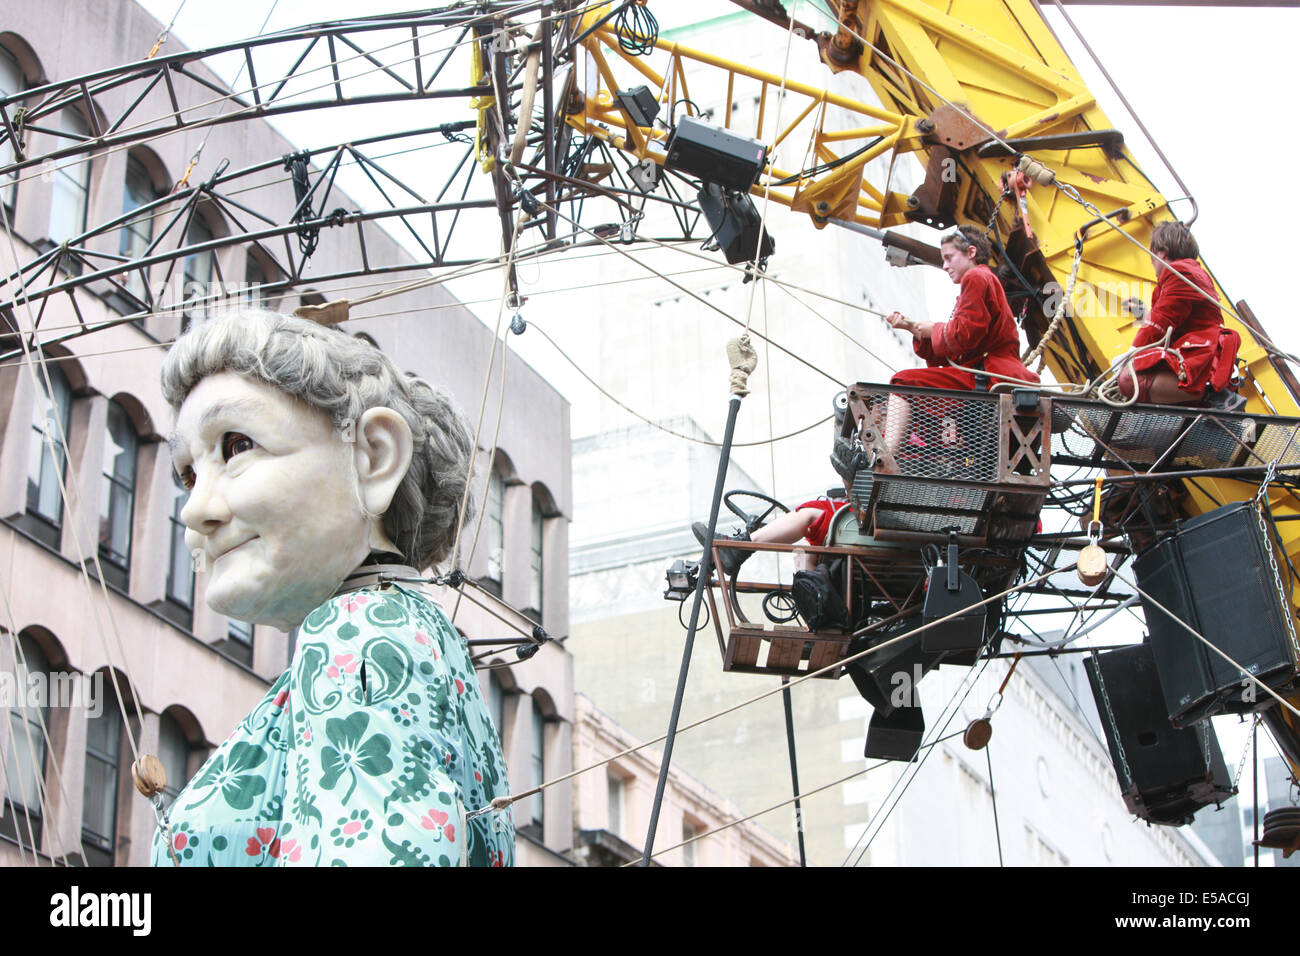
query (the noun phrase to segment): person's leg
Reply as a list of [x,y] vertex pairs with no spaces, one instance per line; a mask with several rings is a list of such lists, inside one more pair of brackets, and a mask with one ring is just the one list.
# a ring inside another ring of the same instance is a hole
[[[882,432],[887,454],[892,457],[898,454],[910,432],[911,422],[911,404],[904,395],[890,394],[888,401],[886,418]],[[887,461],[886,465],[892,465],[893,461]]]
[[[719,538],[767,543],[793,544],[805,537],[823,512],[816,508],[802,508],[795,511],[784,514],[758,529],[751,535],[742,534],[735,536],[718,535]],[[727,549],[719,552],[723,571],[728,574],[734,574],[753,552]],[[810,570],[817,562],[808,552],[797,551],[794,556],[795,569]],[[703,545],[708,529],[702,522],[696,522],[691,528]]]
[[1149,395],[1148,401],[1155,404],[1163,404],[1176,405],[1194,403],[1201,400],[1201,395],[1197,395],[1184,391],[1180,388],[1178,379],[1174,372],[1165,368],[1159,368],[1153,376],[1148,389]]
[[751,540],[756,542],[793,544],[806,536],[808,531],[821,515],[820,510],[813,508],[803,508],[784,514],[755,531],[751,536]]
[[1180,389],[1177,376],[1173,370],[1162,364],[1147,370],[1134,374],[1131,368],[1125,368],[1117,381],[1122,395],[1126,398],[1132,398],[1136,392],[1138,403],[1178,405],[1199,402],[1203,396],[1189,393]]

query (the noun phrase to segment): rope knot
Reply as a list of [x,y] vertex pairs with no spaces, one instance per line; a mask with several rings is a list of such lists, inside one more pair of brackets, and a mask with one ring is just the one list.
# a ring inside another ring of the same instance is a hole
[[743,398],[750,393],[747,387],[748,377],[757,367],[757,354],[750,341],[747,331],[739,337],[729,340],[726,346],[726,352],[730,368],[730,392]]

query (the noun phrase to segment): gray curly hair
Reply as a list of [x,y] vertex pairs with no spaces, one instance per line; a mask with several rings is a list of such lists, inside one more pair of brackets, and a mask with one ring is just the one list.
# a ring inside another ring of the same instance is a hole
[[[400,372],[389,357],[368,342],[308,320],[247,307],[224,313],[195,324],[175,342],[163,362],[161,377],[164,398],[176,411],[203,378],[227,370],[272,386],[326,413],[340,431],[370,408],[389,407],[401,415],[409,425],[413,439],[412,463],[383,519],[384,530],[412,566],[425,569],[445,559],[453,547],[458,513],[465,492],[473,441],[463,415],[449,395],[420,378]],[[466,524],[473,513],[473,501],[467,502]]]

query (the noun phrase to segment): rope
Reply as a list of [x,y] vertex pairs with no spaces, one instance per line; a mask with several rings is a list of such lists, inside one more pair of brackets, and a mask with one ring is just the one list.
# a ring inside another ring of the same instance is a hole
[[[869,850],[871,844],[879,834],[928,759],[933,752],[933,748],[926,748],[921,760],[909,762],[882,801],[883,807],[902,783],[902,789],[883,815],[878,811],[859,835],[853,847],[846,856],[841,866],[847,865],[849,859],[872,827],[876,826],[875,832],[867,841],[853,866],[858,865]],[[936,738],[943,736],[948,726],[985,671],[991,659],[986,657],[977,674],[972,667],[939,714],[943,724],[933,732]],[[942,718],[947,713],[947,719]]]
[[1120,574],[1118,570],[1113,570],[1114,576],[1130,587],[1146,601],[1161,611],[1235,668],[1248,679],[1258,686],[1294,715],[1300,718],[1300,710],[1255,676],[1244,667],[1215,645],[1207,638],[1189,625],[1158,601],[1131,581]]
[[[603,387],[573,360],[540,325],[530,321],[530,328],[542,335],[570,365],[579,374],[603,396],[645,424],[672,436],[693,443],[720,448],[722,443],[685,434],[667,427],[647,417],[626,404]],[[756,447],[781,441],[806,433],[831,420],[831,414],[809,425],[769,440],[746,442],[733,442],[731,447]]]
[[[571,224],[578,230],[591,236],[597,240],[673,286],[686,295],[735,324],[740,325],[749,331],[746,323],[730,315],[724,310],[688,289],[614,244],[597,233],[585,227],[556,208],[551,206],[541,199],[536,199],[537,206],[548,210]],[[778,343],[770,342],[774,347],[791,358],[832,382],[840,389],[845,386],[826,372]]]
[[181,2],[165,28],[159,33],[153,46],[147,55],[145,59],[153,59],[160,49],[167,41],[178,17],[186,4],[189,0],[181,0]]
[[[487,466],[489,477],[494,464],[498,437],[504,410],[504,394],[506,378],[506,359],[509,349],[500,336],[506,303],[511,294],[509,277],[513,268],[514,254],[518,239],[527,220],[526,216],[517,216],[509,246],[505,251],[505,278],[499,304],[497,321],[485,373],[483,391],[468,468],[465,489],[459,509],[450,565],[454,568],[459,558],[464,521],[472,488],[475,461],[481,434],[491,376],[498,344],[502,344],[503,356],[501,366],[498,410],[493,442],[489,453]],[[472,549],[476,547],[485,509],[480,511]],[[451,617],[453,625],[459,610],[461,591],[458,595]]]
[[[1083,249],[1082,239],[1076,239],[1073,261],[1063,296],[1048,327],[1040,338],[1038,342],[1022,359],[1022,364],[1028,367],[1035,359],[1039,359],[1065,317],[1068,305],[1072,302],[1074,289],[1082,257]],[[1041,373],[1045,362],[1045,358],[1035,371]]]
[[[1032,586],[1053,575],[1070,571],[1073,565],[1062,568],[1054,568],[1043,574],[1021,583],[899,636],[889,639],[834,663],[791,679],[789,683],[778,686],[678,728],[679,734],[719,718],[819,676],[875,653],[970,611],[973,607],[981,607]],[[668,737],[667,733],[624,750],[588,766],[559,776],[521,793],[495,799],[488,805],[467,813],[468,819],[490,812],[504,809],[514,803],[587,772],[605,766],[613,761],[664,741]],[[856,632],[854,636],[868,633],[879,625],[873,625]]]
[[[359,60],[395,47],[407,46],[413,41],[408,37],[358,54],[337,59],[317,67],[312,67],[294,75],[299,78]],[[187,106],[177,111],[176,116],[216,104],[222,104],[281,82],[286,78],[278,77],[240,91],[231,90],[229,94]],[[175,130],[169,129],[160,133],[144,137],[94,152],[97,158],[148,143],[174,134]],[[185,129],[195,129],[213,126],[221,115],[228,119],[255,112],[261,108],[255,103],[232,112],[209,117],[191,124]],[[448,47],[421,51],[419,60],[444,52],[448,52],[493,36],[500,31],[494,31],[483,36],[459,41]],[[85,158],[72,160],[61,165],[40,168],[26,176],[13,179],[16,183],[45,176],[49,173],[85,162]],[[411,56],[349,75],[348,79],[353,80],[415,61],[417,57]],[[123,133],[156,126],[157,120],[149,120],[130,126],[121,127],[116,132]],[[439,26],[419,38],[426,39],[466,25],[462,24]],[[336,81],[332,77],[329,81],[295,92],[297,96],[334,86]],[[564,12],[545,19],[556,19],[569,16],[571,12]],[[522,3],[512,10],[524,9],[534,4]],[[497,14],[506,17],[513,11],[507,10]],[[323,24],[322,29],[327,28],[329,24]]]
[[[27,294],[25,279],[19,276],[17,297],[21,299],[33,330],[29,333],[19,329],[18,340],[24,354],[24,361],[36,393],[36,401],[45,401],[48,412],[54,391],[42,350],[32,349],[28,342],[28,336],[35,340],[35,320]],[[77,476],[62,420],[57,416],[46,414],[44,420],[56,419],[57,435],[63,451],[65,465],[62,471],[56,469],[59,492],[67,514],[72,513],[71,502],[68,494],[66,473],[70,473],[75,484]],[[89,553],[97,574],[104,609],[125,671],[127,658],[115,620],[97,547]],[[79,570],[79,577],[85,587],[88,602],[95,612],[94,621],[107,660],[112,667],[113,656],[105,636],[87,569],[83,562]],[[124,730],[135,761],[141,759],[137,741],[115,676],[110,675]],[[18,254],[7,212],[0,203],[0,224],[3,228],[13,261],[18,262]],[[78,526],[79,513],[68,518],[77,555],[85,554]],[[143,714],[137,695],[128,688],[138,719],[143,727]],[[39,364],[44,382],[36,375]],[[13,322],[17,325],[19,320],[15,311]],[[44,440],[51,440],[47,429]]]
[[[766,220],[770,204],[772,183],[770,177],[764,182],[763,193],[764,200],[760,216],[758,236],[749,271],[755,277],[764,268],[766,260],[762,255],[763,241],[766,236]],[[781,76],[781,83],[777,97],[777,105],[774,123],[774,130],[781,130],[781,117],[787,85],[789,61],[792,44],[794,21],[793,17],[787,17],[788,23],[785,56]],[[754,301],[758,288],[755,284],[751,289],[747,307],[744,328],[747,334],[752,318]],[[776,169],[776,152],[782,147],[779,141],[773,149],[772,166]],[[757,132],[760,137],[762,133],[761,128]],[[725,109],[730,110],[730,102]]]
[[[1065,196],[1091,213],[1102,223],[1167,268],[1169,263],[1102,213],[1094,204],[1083,198],[1073,186],[1060,182],[1052,171],[1042,163],[1018,152],[993,130],[969,112],[962,110],[963,114],[1011,154],[1021,155],[1020,168],[1042,185],[1052,184]],[[846,25],[841,23],[840,27],[873,51],[876,55],[902,72],[945,104],[956,109],[960,108],[893,58]],[[1232,306],[1207,293],[1185,276],[1175,270],[1170,270],[1178,279],[1204,298],[1250,328]],[[1292,363],[1300,365],[1300,357],[1283,351],[1263,332],[1251,329],[1251,334],[1268,353]],[[827,6],[825,12],[834,20],[839,20]]]

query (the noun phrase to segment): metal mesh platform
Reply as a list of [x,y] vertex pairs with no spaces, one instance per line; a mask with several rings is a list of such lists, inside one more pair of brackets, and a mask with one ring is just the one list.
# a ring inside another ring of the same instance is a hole
[[[1029,390],[1018,393],[989,393],[859,384],[849,390],[849,411],[840,437],[878,460],[874,470],[860,469],[845,486],[865,531],[883,539],[899,535],[941,538],[953,530],[961,537],[983,543],[1025,541],[1033,534],[1049,480],[1051,443],[1050,401]],[[898,444],[890,464],[884,437],[893,432]],[[901,421],[906,423],[906,437],[898,436]]]
[[1057,399],[1052,404],[1052,458],[1057,462],[1103,468],[1122,468],[1128,465],[1150,467],[1158,463],[1161,469],[1200,469],[1257,465],[1262,466],[1281,456],[1280,464],[1300,463],[1300,420],[1175,406],[1135,405],[1119,409],[1098,401]]

